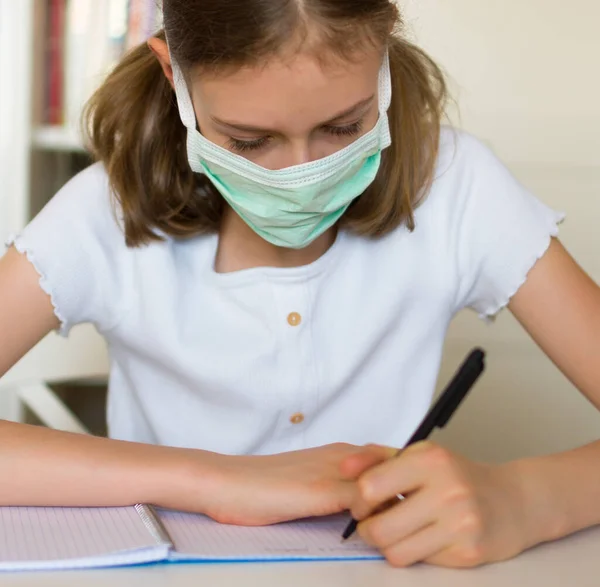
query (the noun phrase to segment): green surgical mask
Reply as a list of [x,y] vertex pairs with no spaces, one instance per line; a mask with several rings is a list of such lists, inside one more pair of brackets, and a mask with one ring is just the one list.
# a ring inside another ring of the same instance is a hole
[[189,91],[182,73],[176,62],[172,60],[176,93],[181,120],[188,130],[187,143],[188,160],[193,171],[206,175],[236,213],[261,237],[276,246],[299,249],[307,246],[337,222],[355,199],[361,195],[373,182],[379,170],[382,150],[392,144],[387,113],[391,102],[391,85],[389,59],[386,51],[379,78],[379,118],[374,128],[347,147],[323,159],[279,170],[266,169],[209,141],[197,129],[196,118]]

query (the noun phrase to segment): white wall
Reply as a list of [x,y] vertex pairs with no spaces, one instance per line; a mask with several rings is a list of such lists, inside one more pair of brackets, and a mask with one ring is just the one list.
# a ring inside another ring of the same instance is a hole
[[[516,174],[548,204],[568,213],[561,231],[561,239],[584,268],[600,283],[600,110],[597,103],[600,92],[600,37],[597,26],[600,21],[600,3],[588,0],[438,0],[399,0],[414,38],[443,66],[451,80],[451,89],[460,110],[451,114],[454,121],[488,142]],[[472,315],[460,315],[451,328],[440,383],[445,383],[472,344],[482,344],[489,353],[487,374],[439,440],[475,458],[498,460],[559,450],[600,438],[600,414],[573,388],[519,327],[507,311],[491,326],[485,326]]]
[[600,4],[593,0],[429,0],[399,0],[418,41],[446,68],[458,93],[464,125],[491,139],[507,161],[599,166],[600,162],[600,112],[596,107],[600,86],[598,60],[600,56],[600,38],[597,25],[600,20]]

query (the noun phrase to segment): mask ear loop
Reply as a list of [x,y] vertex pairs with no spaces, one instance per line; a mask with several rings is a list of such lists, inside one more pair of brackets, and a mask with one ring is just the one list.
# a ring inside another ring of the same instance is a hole
[[379,113],[380,119],[378,123],[381,129],[380,146],[382,149],[391,146],[392,140],[388,112],[391,106],[392,100],[392,92],[391,69],[389,53],[389,47],[385,48],[382,65],[379,74]]
[[389,48],[386,47],[384,54],[383,61],[379,75],[379,106],[381,114],[387,113],[391,105],[392,95],[391,69],[389,53]]
[[171,66],[173,73],[173,78],[179,114],[184,126],[190,130],[196,130],[196,118],[190,92],[186,81],[182,71],[179,65],[175,59],[171,50],[167,38],[167,45],[171,62]]

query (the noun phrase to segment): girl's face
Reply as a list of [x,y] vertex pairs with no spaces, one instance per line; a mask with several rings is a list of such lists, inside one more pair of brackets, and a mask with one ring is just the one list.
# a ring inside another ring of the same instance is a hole
[[[378,79],[383,57],[382,52],[373,48],[350,61],[342,61],[334,57],[320,61],[308,55],[300,55],[288,60],[274,59],[261,67],[249,67],[222,75],[193,74],[191,92],[200,131],[207,139],[268,169],[280,169],[320,159],[342,149],[373,128],[379,118],[378,99]],[[169,58],[165,43],[162,52],[156,45],[157,39],[152,39],[151,44],[169,78]]]

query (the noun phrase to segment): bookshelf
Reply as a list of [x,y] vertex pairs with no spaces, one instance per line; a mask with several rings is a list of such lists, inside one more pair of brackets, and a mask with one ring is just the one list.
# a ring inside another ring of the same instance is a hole
[[82,105],[125,51],[148,38],[160,25],[160,13],[157,0],[18,0],[0,0],[0,63],[3,73],[2,87],[0,93],[0,180],[3,187],[0,197],[0,235],[3,240],[26,225],[55,192],[89,161],[77,129]]
[[[92,162],[85,150],[77,126],[82,105],[125,51],[143,41],[160,27],[160,14],[157,0],[0,0],[0,66],[3,76],[0,95],[0,236],[3,242],[23,228],[68,180]],[[58,382],[75,378],[93,377],[95,381],[105,381],[109,369],[105,344],[92,327],[80,326],[66,342],[52,332],[0,381],[0,387],[8,381],[12,384],[20,379]],[[0,419],[23,420],[25,411],[14,393],[0,388]]]

